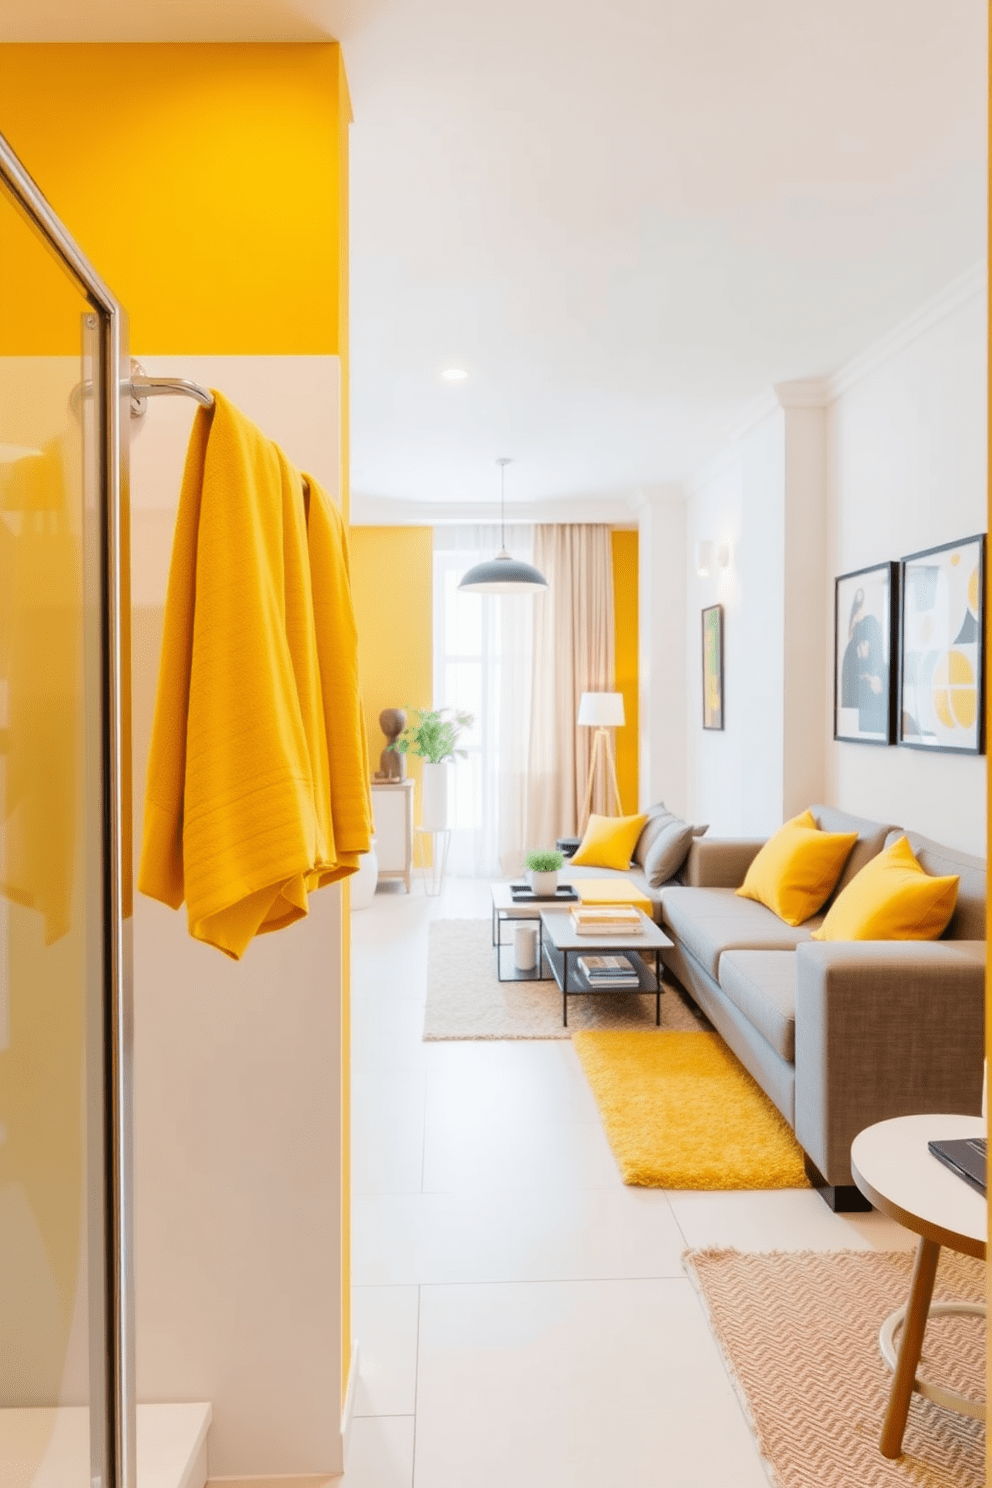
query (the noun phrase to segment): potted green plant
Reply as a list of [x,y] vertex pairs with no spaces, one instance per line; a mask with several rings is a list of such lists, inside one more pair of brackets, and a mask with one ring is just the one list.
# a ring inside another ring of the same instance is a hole
[[528,871],[530,884],[535,897],[555,897],[558,884],[558,873],[564,865],[564,855],[556,849],[541,849],[528,852],[525,859],[525,866]]
[[407,709],[416,717],[388,747],[402,754],[410,753],[424,761],[421,783],[422,799],[421,825],[429,830],[444,830],[447,824],[447,764],[457,756],[466,757],[466,750],[458,748],[457,742],[461,732],[472,725],[474,719],[468,713],[448,708],[434,710]]

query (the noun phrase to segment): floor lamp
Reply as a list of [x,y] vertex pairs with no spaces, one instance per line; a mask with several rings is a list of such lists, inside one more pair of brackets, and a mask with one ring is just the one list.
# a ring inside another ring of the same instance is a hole
[[580,823],[580,830],[584,831],[589,817],[596,771],[600,756],[604,755],[609,768],[609,779],[612,786],[617,815],[622,815],[622,809],[612,742],[609,729],[625,725],[623,695],[616,692],[584,692],[581,697],[577,722],[579,726],[595,727],[584,807]]

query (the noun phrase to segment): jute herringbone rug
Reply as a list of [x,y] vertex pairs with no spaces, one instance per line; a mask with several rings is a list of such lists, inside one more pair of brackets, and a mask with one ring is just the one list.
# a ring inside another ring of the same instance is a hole
[[[973,1488],[984,1486],[985,1425],[913,1395],[901,1460],[882,1458],[877,1446],[892,1378],[878,1351],[878,1330],[885,1317],[908,1298],[913,1252],[810,1252],[757,1254],[712,1250],[687,1252],[683,1262],[701,1294],[774,1482],[781,1488]],[[985,1398],[984,1320],[948,1318],[929,1323],[920,1374],[980,1400]],[[934,1299],[983,1302],[985,1295],[985,1263],[943,1250]]]

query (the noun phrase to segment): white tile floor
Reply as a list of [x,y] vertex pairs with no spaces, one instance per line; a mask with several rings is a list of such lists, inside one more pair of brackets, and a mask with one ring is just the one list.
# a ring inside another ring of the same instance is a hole
[[354,1326],[362,1364],[346,1475],[347,1488],[667,1488],[762,1488],[768,1480],[680,1256],[685,1248],[714,1244],[748,1249],[909,1247],[914,1238],[880,1215],[836,1216],[812,1192],[671,1193],[623,1187],[580,1066],[567,1041],[422,1043],[428,926],[431,917],[489,918],[488,885],[452,879],[438,900],[383,887],[368,910],[353,915],[353,1246]]

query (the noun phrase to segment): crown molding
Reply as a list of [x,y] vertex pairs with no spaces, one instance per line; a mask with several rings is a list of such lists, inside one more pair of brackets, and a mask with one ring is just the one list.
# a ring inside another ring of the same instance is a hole
[[987,288],[987,264],[981,261],[961,275],[885,335],[838,369],[827,381],[829,388],[829,401],[833,401],[896,355],[922,335],[972,299],[985,293]]
[[722,439],[730,444],[735,444],[755,427],[780,409],[781,405],[774,388],[769,386],[748,406],[740,416],[725,428]]
[[639,518],[645,513],[660,505],[684,504],[687,496],[686,488],[679,484],[667,484],[662,486],[652,487],[637,487],[628,499],[631,512]]
[[773,390],[778,403],[783,409],[798,408],[823,408],[831,401],[833,396],[830,379],[823,378],[786,381],[774,384]]
[[733,467],[739,442],[752,430],[782,408],[825,408],[963,305],[987,291],[988,272],[986,263],[980,261],[962,274],[887,333],[829,376],[780,382],[765,389],[723,433],[721,449],[699,471],[688,476],[684,488],[688,498],[693,498],[715,479]]

